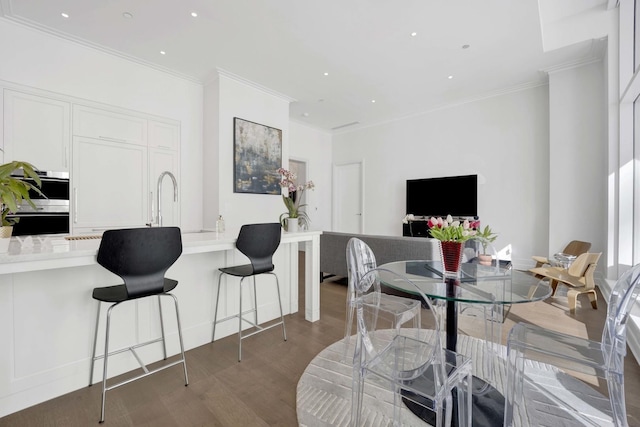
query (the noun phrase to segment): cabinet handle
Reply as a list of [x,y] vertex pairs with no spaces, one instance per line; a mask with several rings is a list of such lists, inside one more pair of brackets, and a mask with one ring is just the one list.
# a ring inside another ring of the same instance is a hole
[[165,149],[172,149],[172,147],[170,146],[159,145],[156,147],[160,148]]
[[99,139],[107,140],[111,141],[118,142],[126,143],[127,141],[126,139],[122,139],[109,137],[103,136],[98,136]]
[[77,187],[74,187],[73,191],[74,205],[74,223],[77,223],[78,213],[78,199],[77,194],[78,196]]
[[64,150],[64,167],[67,168],[68,168],[68,146],[65,145]]

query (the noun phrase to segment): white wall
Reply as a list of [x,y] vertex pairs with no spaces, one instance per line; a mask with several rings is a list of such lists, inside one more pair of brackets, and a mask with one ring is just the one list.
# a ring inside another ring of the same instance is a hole
[[[236,234],[242,224],[260,222],[277,222],[281,213],[286,210],[280,195],[233,193],[234,137],[234,117],[236,117],[282,130],[282,151],[283,165],[287,165],[289,154],[289,101],[283,97],[270,93],[248,83],[220,74],[218,78],[207,84],[206,95],[207,112],[209,109],[209,103],[217,103],[218,115],[217,133],[205,133],[205,144],[209,147],[217,147],[217,152],[208,148],[206,157],[204,158],[205,168],[217,168],[217,182],[213,179],[204,181],[204,196],[209,199],[212,194],[218,193],[218,202],[206,202],[206,209],[213,209],[217,205],[218,211],[204,210],[204,227],[214,229],[216,217],[221,214],[225,219],[227,230]],[[217,89],[210,89],[208,85],[218,85]],[[204,120],[216,120],[216,118],[207,116]]]
[[549,223],[549,242],[548,253],[559,252],[570,240],[580,240],[592,242],[592,252],[604,252],[599,265],[603,272],[606,263],[607,189],[608,156],[607,139],[607,121],[604,67],[603,61],[553,73],[549,77],[550,152]]
[[478,212],[483,224],[489,224],[499,235],[495,246],[499,248],[509,243],[513,244],[513,259],[516,266],[529,265],[531,254],[546,254],[548,245],[546,231],[548,227],[549,148],[548,87],[542,86],[435,111],[373,127],[338,134],[333,137],[333,162],[337,164],[365,159],[365,228],[369,234],[402,235],[401,220],[405,214],[405,181],[409,179],[471,174],[479,174],[478,197]]
[[181,211],[182,229],[199,229],[202,225],[202,85],[90,48],[0,18],[0,80],[66,95],[165,117],[181,121]]
[[291,120],[290,125],[290,157],[299,160],[307,161],[308,165],[307,172],[307,179],[313,181],[315,185],[315,190],[306,192],[307,204],[306,208],[311,221],[310,228],[316,230],[331,230],[331,206],[332,200],[331,196],[332,184],[331,176],[332,166],[332,138],[331,134]]

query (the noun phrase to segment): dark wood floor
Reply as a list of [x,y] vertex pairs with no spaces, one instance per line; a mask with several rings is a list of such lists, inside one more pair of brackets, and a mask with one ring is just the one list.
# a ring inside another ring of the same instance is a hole
[[[105,426],[296,426],[296,385],[307,364],[324,348],[343,337],[344,330],[346,286],[328,279],[321,285],[321,320],[312,324],[304,320],[304,297],[302,284],[300,290],[300,312],[286,317],[288,341],[284,343],[279,327],[243,341],[243,362],[237,362],[237,341],[235,335],[189,351],[187,357],[190,383],[188,387],[184,386],[181,368],[177,366],[109,392],[107,402]],[[0,419],[1,427],[52,426],[70,427],[97,425],[100,411],[100,386],[96,385],[73,392]],[[606,307],[602,302],[598,310],[592,310],[587,301],[580,301],[576,315],[569,316],[565,298],[559,297],[540,302],[513,306],[504,325],[504,335],[515,322],[526,321],[566,332],[600,340]],[[630,426],[640,426],[640,405],[635,398],[640,395],[640,368],[633,357],[629,355],[626,362],[626,392]],[[483,336],[483,331],[477,329],[478,322],[461,316],[460,330],[468,335]]]

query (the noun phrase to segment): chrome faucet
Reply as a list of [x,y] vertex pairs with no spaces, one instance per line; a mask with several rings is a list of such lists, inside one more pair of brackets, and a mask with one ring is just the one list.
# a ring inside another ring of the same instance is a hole
[[178,188],[177,181],[174,175],[169,171],[165,171],[160,174],[157,183],[157,222],[158,226],[163,226],[162,219],[161,209],[162,203],[162,182],[164,177],[168,175],[172,181],[174,192],[174,202],[176,202],[178,195]]

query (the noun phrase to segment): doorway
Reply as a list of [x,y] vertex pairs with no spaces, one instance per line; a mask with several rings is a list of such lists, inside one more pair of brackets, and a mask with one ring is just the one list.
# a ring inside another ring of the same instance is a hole
[[364,232],[364,162],[355,162],[339,165],[334,165],[333,172],[333,230],[339,232],[360,234]]

